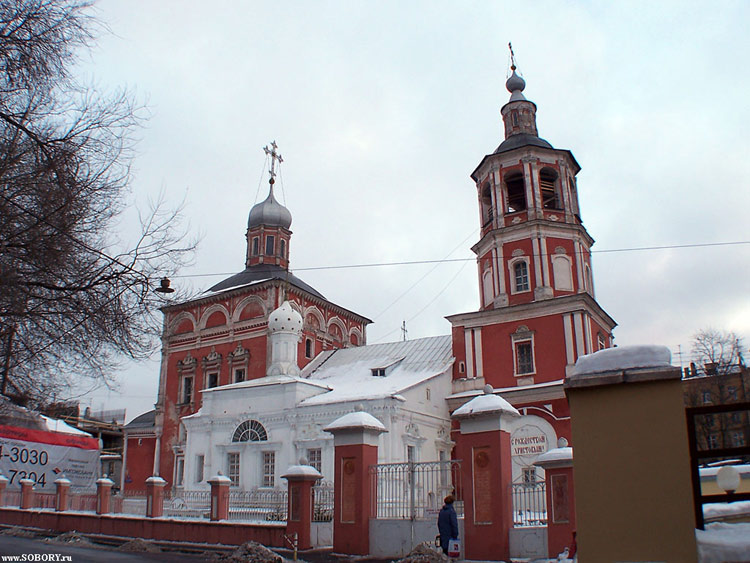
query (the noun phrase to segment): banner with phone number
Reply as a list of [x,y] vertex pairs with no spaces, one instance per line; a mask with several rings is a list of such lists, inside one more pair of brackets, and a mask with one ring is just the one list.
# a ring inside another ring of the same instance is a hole
[[71,483],[72,487],[79,488],[94,489],[98,475],[99,453],[99,440],[89,436],[46,431],[10,426],[0,425],[0,471],[9,480],[8,489],[20,489],[20,479],[30,479],[36,482],[35,490],[41,492],[55,492],[55,480],[64,475]]

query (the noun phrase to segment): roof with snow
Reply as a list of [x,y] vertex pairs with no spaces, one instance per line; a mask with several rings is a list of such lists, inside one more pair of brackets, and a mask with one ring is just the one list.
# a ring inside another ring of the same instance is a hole
[[399,399],[399,394],[416,385],[444,373],[453,363],[451,336],[447,335],[391,343],[377,344],[333,350],[322,353],[310,364],[303,369],[302,375],[308,382],[330,387],[330,391],[301,401],[300,406],[393,397]]

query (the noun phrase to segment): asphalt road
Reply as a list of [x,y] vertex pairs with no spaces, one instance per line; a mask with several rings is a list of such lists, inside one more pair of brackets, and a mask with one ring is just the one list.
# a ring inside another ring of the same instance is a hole
[[[112,563],[159,562],[206,561],[208,557],[189,554],[172,552],[155,553],[139,552],[122,552],[113,547],[100,545],[90,546],[52,542],[47,542],[42,539],[34,539],[18,537],[7,535],[0,535],[0,563],[11,560],[3,556],[16,555],[22,557],[26,554],[26,559],[16,559],[20,561],[70,561],[74,563],[97,563],[101,562]],[[69,556],[71,559],[61,558],[55,558],[54,554]]]

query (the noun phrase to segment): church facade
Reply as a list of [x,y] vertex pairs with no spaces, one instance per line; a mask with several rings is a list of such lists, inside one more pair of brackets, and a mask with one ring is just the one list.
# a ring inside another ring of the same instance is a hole
[[[128,480],[137,485],[157,473],[175,487],[204,488],[206,479],[220,471],[242,489],[280,486],[279,475],[303,457],[331,480],[333,473],[333,439],[321,429],[343,414],[363,409],[380,420],[389,431],[380,437],[379,462],[450,460],[460,435],[450,414],[488,389],[508,401],[523,415],[511,423],[513,481],[529,483],[543,479],[542,470],[533,465],[539,455],[571,439],[570,413],[562,384],[578,357],[612,346],[615,321],[596,303],[590,250],[594,242],[582,223],[576,177],[581,168],[570,151],[556,148],[538,136],[535,104],[524,97],[525,83],[514,67],[506,85],[511,97],[501,110],[505,140],[473,170],[481,227],[479,240],[472,248],[476,255],[480,301],[479,310],[449,316],[451,335],[388,344],[366,345],[367,318],[334,304],[289,271],[291,213],[274,199],[274,167],[280,156],[272,146],[269,196],[251,209],[246,236],[245,270],[217,284],[198,299],[165,307],[161,375],[151,439],[128,440]],[[280,316],[291,324],[280,331],[272,318]]]
[[186,432],[181,420],[200,410],[206,390],[266,377],[270,354],[267,330],[269,314],[287,300],[302,317],[303,325],[298,343],[298,364],[301,369],[323,351],[366,344],[366,327],[371,321],[365,317],[335,304],[289,271],[292,214],[274,197],[275,167],[281,158],[274,143],[268,153],[271,157],[271,165],[268,197],[250,210],[246,234],[247,246],[244,270],[218,283],[197,299],[164,307],[161,365],[158,394],[154,416],[153,441],[135,435],[126,441],[128,460],[125,488],[142,489],[144,480],[152,475],[161,475],[172,485],[184,482]]

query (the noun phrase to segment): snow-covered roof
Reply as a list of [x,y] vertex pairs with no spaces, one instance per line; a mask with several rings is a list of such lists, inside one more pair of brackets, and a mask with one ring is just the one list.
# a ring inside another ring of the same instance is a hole
[[61,420],[51,418],[44,415],[40,415],[47,427],[48,431],[79,435],[90,437],[91,434],[74,427]]
[[521,414],[507,401],[498,395],[490,392],[476,397],[464,404],[453,412],[453,417],[461,418],[486,414],[499,413],[497,414],[507,413],[517,417]]
[[571,372],[571,376],[580,376],[632,369],[639,369],[671,367],[671,352],[666,346],[654,345],[640,345],[638,346],[630,346],[610,348],[579,357]]
[[[330,388],[329,392],[320,394],[303,400],[300,405],[305,406],[310,405],[394,397],[408,389],[443,373],[449,368],[453,360],[452,353],[451,336],[447,335],[393,343],[377,344],[334,350],[321,362],[314,362],[303,369],[302,376],[306,382]],[[385,376],[374,376],[373,369],[389,366]]]
[[328,432],[346,429],[353,429],[357,428],[364,429],[370,429],[382,432],[386,431],[385,426],[376,418],[368,413],[361,411],[357,411],[341,416],[323,429]]

